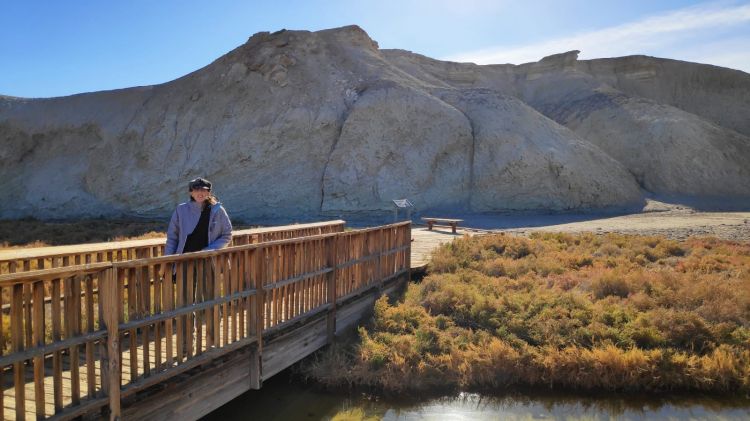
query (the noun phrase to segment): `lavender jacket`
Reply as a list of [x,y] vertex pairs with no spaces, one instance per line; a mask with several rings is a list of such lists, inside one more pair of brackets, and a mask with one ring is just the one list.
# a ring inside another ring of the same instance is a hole
[[[171,218],[167,232],[167,240],[164,255],[181,254],[184,248],[187,236],[194,230],[200,218],[202,208],[201,204],[193,201],[189,201],[178,205]],[[203,250],[214,250],[224,248],[231,242],[232,234],[232,227],[231,222],[225,210],[220,203],[211,206],[209,221],[208,237],[209,245]]]

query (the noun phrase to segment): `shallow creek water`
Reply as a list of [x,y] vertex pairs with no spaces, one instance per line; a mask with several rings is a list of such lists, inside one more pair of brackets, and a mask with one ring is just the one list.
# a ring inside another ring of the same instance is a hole
[[699,395],[677,396],[627,396],[617,395],[593,396],[556,393],[516,393],[495,397],[466,393],[439,398],[409,399],[378,398],[364,395],[326,392],[306,385],[300,385],[286,373],[282,373],[265,382],[261,390],[247,392],[203,419],[209,421],[258,420],[270,421],[305,420],[390,420],[531,420],[542,419],[575,420],[750,420],[750,398],[723,398]]

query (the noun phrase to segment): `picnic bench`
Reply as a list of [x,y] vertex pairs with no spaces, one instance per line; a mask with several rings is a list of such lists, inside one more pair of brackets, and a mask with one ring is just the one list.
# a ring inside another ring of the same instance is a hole
[[457,224],[464,221],[461,219],[436,218],[428,217],[422,217],[421,219],[426,222],[428,226],[428,230],[432,230],[433,226],[437,224],[450,226],[454,235],[457,231]]

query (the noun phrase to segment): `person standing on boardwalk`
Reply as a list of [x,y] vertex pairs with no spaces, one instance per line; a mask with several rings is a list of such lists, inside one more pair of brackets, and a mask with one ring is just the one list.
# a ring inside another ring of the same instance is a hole
[[[171,218],[167,233],[167,239],[164,255],[170,255],[209,250],[216,250],[228,246],[232,237],[232,227],[231,222],[225,210],[212,193],[212,183],[203,178],[197,178],[189,182],[190,201],[178,205]],[[182,282],[182,301],[187,305],[212,299],[214,288],[213,281],[217,271],[214,265],[193,263],[189,265],[187,260],[177,264],[182,264],[182,279],[177,279],[177,267],[175,266],[173,274],[173,281]],[[202,312],[196,312],[192,314],[193,326],[185,325],[184,329],[199,329],[202,324]],[[198,348],[202,345],[197,342],[193,345],[187,342],[187,336],[183,334],[185,341],[183,349],[192,346]],[[207,331],[214,328],[212,324],[208,322]],[[192,279],[192,285],[188,284],[188,279]],[[192,286],[192,294],[187,291]],[[188,271],[192,272],[188,278]]]
[[225,210],[212,193],[212,183],[205,179],[199,177],[189,182],[190,200],[177,206],[171,218],[167,232],[167,240],[164,254],[168,255],[207,250],[214,250],[224,248],[230,243],[232,236],[232,227],[231,222]]

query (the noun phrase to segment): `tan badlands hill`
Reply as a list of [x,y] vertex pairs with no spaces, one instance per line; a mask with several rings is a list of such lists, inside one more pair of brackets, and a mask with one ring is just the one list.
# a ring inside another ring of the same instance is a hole
[[640,207],[646,197],[675,199],[711,207],[750,207],[750,75],[739,71],[698,64],[640,56],[585,61],[577,60],[577,52],[568,52],[523,65],[480,65],[439,61],[401,50],[383,50],[358,26],[313,32],[289,31],[255,34],[248,42],[201,69],[176,80],[159,85],[44,99],[0,97],[0,175],[5,193],[0,217],[164,216],[186,196],[186,180],[201,175],[215,182],[218,195],[233,215],[246,218],[295,217],[391,209],[390,199],[408,197],[421,209],[481,212],[508,210],[581,210]]

